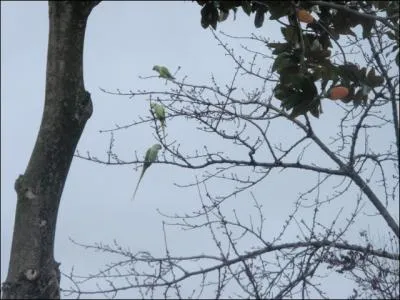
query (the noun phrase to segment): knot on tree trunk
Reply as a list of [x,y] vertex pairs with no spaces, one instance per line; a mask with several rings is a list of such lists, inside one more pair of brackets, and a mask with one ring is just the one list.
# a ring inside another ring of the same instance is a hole
[[53,262],[40,270],[34,269],[28,269],[20,273],[18,277],[15,281],[5,281],[2,286],[3,299],[60,299],[60,290],[59,286],[60,282],[60,278],[59,263]]

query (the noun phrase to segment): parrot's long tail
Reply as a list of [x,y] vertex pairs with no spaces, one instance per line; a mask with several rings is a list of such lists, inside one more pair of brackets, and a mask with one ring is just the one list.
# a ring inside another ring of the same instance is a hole
[[164,123],[161,125],[163,134],[164,141],[166,141],[165,130],[165,123]]
[[131,199],[131,201],[133,201],[136,195],[138,188],[139,185],[137,185]]
[[136,186],[135,190],[131,199],[131,201],[133,201],[136,195],[140,182],[142,178],[142,176],[141,176]]

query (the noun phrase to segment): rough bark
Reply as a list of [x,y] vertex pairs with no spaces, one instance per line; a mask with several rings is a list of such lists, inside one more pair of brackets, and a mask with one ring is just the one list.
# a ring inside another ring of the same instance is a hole
[[58,210],[61,196],[76,146],[83,131],[85,125],[92,113],[92,105],[90,94],[84,89],[83,74],[83,51],[86,22],[91,11],[100,1],[91,2],[55,1],[49,3],[49,36],[47,60],[45,102],[41,125],[32,155],[24,174],[19,176],[15,184],[15,189],[18,197],[17,202],[11,254],[7,278],[2,286],[3,298],[8,299],[32,299],[45,298],[49,299],[60,298],[60,278],[59,265],[54,258],[54,240]]

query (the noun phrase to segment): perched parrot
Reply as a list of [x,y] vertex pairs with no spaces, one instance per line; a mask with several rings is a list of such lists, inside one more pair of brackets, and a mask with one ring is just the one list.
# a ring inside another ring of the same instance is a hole
[[143,168],[138,182],[131,200],[133,200],[134,199],[140,183],[145,172],[150,166],[157,158],[158,152],[162,147],[160,144],[154,144],[153,146],[148,149],[145,156]]
[[165,126],[166,114],[164,106],[160,104],[156,103],[150,103],[150,105],[157,119],[160,121],[162,130],[163,132],[164,140],[165,138]]
[[152,69],[158,72],[160,77],[163,78],[167,79],[171,79],[171,80],[175,79],[171,74],[168,69],[164,66],[160,66],[156,65]]

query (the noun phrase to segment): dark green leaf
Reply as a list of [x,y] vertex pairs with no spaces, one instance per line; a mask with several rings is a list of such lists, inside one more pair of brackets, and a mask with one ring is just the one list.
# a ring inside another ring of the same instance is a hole
[[293,44],[297,43],[299,39],[297,29],[293,26],[287,26],[281,28],[281,31],[286,41]]
[[218,15],[218,10],[213,3],[214,2],[207,2],[201,11],[201,24],[203,28],[207,28],[210,24],[214,29],[216,29],[219,13]]
[[317,118],[319,118],[321,111],[322,113],[321,108],[321,106],[319,105],[313,105],[315,106],[311,106],[309,110],[312,115]]
[[229,15],[229,11],[226,11],[220,10],[218,21],[221,22],[225,21],[228,17]]
[[267,46],[270,48],[274,48],[274,51],[273,49],[272,53],[277,55],[283,52],[287,52],[291,50],[291,46],[287,43],[267,43]]
[[263,9],[258,9],[256,12],[254,22],[256,28],[260,28],[263,24],[264,20],[264,14],[265,14]]
[[278,55],[274,62],[273,66],[272,67],[272,71],[278,71],[279,73],[284,69],[290,67],[296,66],[297,64],[295,60],[294,61],[294,57],[287,53],[283,53],[279,55]]
[[268,8],[270,15],[271,13],[270,19],[272,20],[276,20],[284,16],[286,16],[293,13],[292,10],[292,6],[287,4],[287,2],[285,1],[268,1]]
[[225,11],[229,11],[229,10],[242,5],[241,1],[235,0],[237,1],[218,1],[219,7],[221,9]]
[[368,73],[366,77],[366,79],[365,83],[369,86],[373,88],[382,85],[384,81],[383,77],[379,76],[376,76],[375,73],[374,69],[372,68]]
[[197,0],[196,2],[201,6],[202,6],[206,3],[208,2],[205,0]]
[[294,93],[289,94],[283,103],[283,107],[287,110],[289,110],[301,104],[302,100],[302,98],[301,96]]
[[280,84],[279,84],[275,87],[274,92],[274,94],[275,98],[276,98],[282,101],[287,97],[287,93],[285,91],[284,87]]
[[252,10],[251,3],[250,1],[242,1],[242,8],[245,13],[249,16],[250,16]]

